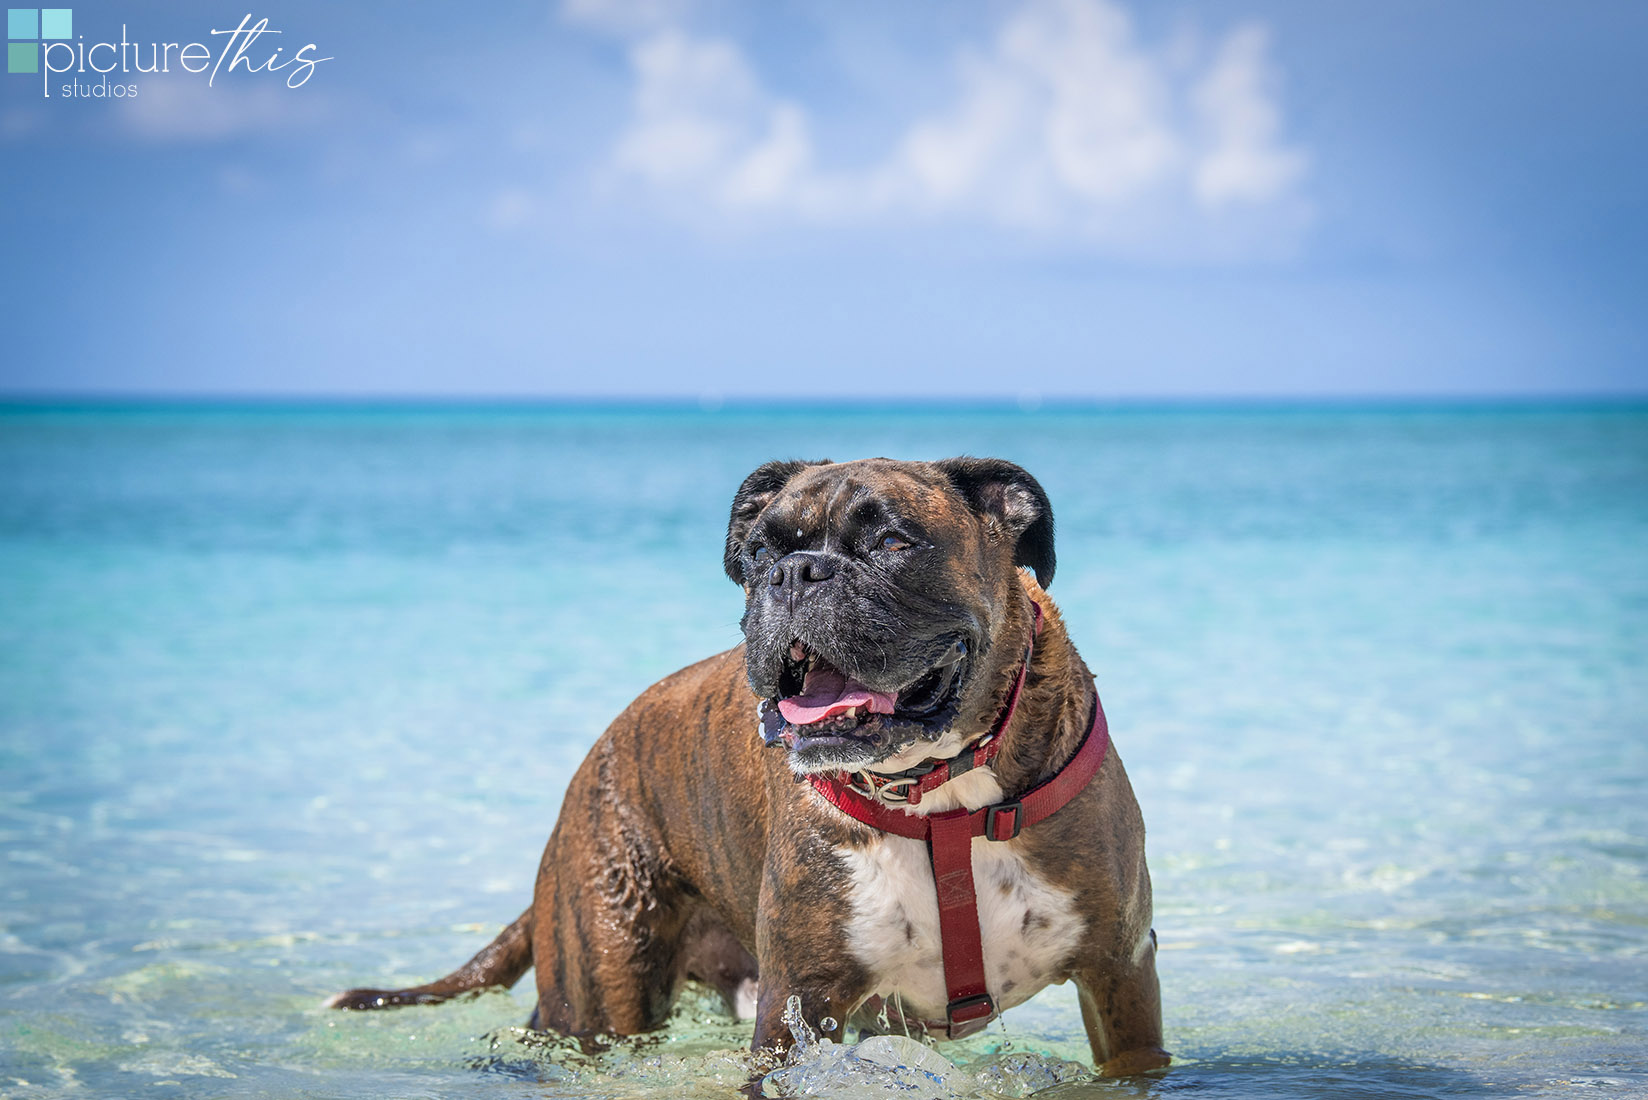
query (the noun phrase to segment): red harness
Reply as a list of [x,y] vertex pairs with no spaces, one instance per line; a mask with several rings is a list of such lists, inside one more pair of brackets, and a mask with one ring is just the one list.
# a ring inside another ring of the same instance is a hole
[[[809,776],[814,788],[837,809],[878,830],[927,842],[937,892],[944,972],[947,990],[946,1020],[926,1023],[928,1030],[956,1039],[982,1029],[997,1012],[986,986],[983,950],[971,858],[973,837],[1004,842],[1016,837],[1023,828],[1050,817],[1083,790],[1100,768],[1110,742],[1103,709],[1095,694],[1090,729],[1072,758],[1053,776],[1015,798],[975,810],[960,809],[931,815],[912,814],[868,798],[842,774]],[[923,795],[966,771],[989,763],[1000,750],[1000,739],[1017,705],[1031,656],[1032,642],[1001,717],[989,733],[968,750],[921,773],[907,793],[907,804],[915,805]],[[913,777],[907,772],[889,779],[901,783]],[[1039,630],[1041,614],[1036,606],[1036,625]]]

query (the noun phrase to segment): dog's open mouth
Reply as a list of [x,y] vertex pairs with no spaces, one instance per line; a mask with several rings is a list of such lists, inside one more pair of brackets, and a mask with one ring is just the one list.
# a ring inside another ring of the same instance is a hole
[[917,740],[937,740],[954,718],[968,651],[965,641],[953,641],[942,660],[912,682],[895,691],[877,691],[857,681],[799,640],[792,642],[779,677],[779,695],[764,701],[762,708],[762,737],[768,745],[783,742],[794,754],[840,758],[839,763],[873,763]]

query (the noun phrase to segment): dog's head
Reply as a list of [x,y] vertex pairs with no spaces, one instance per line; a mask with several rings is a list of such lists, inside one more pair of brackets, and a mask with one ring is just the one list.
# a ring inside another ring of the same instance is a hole
[[1042,487],[1021,467],[996,459],[957,458],[933,463],[870,459],[847,463],[789,461],[768,463],[749,475],[734,498],[725,549],[726,573],[744,587],[748,678],[762,705],[761,730],[766,743],[786,745],[795,771],[858,770],[887,761],[919,743],[929,743],[993,720],[997,696],[1023,656],[1022,643],[996,645],[1009,622],[1025,622],[1017,567],[1033,569],[1040,584],[1049,584],[1055,565],[1052,510]]

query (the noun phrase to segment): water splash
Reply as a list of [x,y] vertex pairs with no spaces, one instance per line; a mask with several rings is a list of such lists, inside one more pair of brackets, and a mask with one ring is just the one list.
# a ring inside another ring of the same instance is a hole
[[507,1078],[551,1085],[548,1097],[671,1098],[726,1097],[781,1064],[771,1051],[750,1051],[750,1025],[726,1014],[719,994],[701,984],[689,981],[665,1028],[640,1036],[592,1035],[581,1038],[517,1027],[497,1028],[475,1039],[463,1063],[471,1069]]
[[832,1042],[826,1038],[822,1040],[806,1021],[803,1015],[799,996],[792,995],[787,998],[782,1018],[793,1039],[792,1051],[798,1052],[804,1058],[820,1048],[821,1043],[832,1046]]
[[1058,1084],[1092,1080],[1094,1075],[1077,1063],[1026,1052],[993,1054],[966,1065],[957,1065],[926,1044],[903,1035],[877,1035],[853,1044],[838,1044],[814,1031],[803,1016],[799,997],[788,998],[783,1018],[794,1040],[784,1065],[762,1078],[762,1095],[774,1098],[828,1096],[835,1100],[876,1100],[893,1095],[936,1100],[966,1100],[977,1097],[1023,1097]]

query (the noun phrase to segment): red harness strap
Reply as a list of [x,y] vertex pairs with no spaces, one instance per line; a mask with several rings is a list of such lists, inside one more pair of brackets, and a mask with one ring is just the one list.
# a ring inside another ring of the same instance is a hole
[[971,838],[982,836],[998,843],[1016,837],[1023,828],[1048,818],[1081,792],[1100,769],[1109,745],[1107,722],[1096,694],[1089,731],[1071,759],[1054,775],[1018,797],[975,810],[962,809],[931,815],[917,815],[870,800],[839,778],[815,774],[809,777],[815,789],[837,809],[876,829],[927,842],[936,885],[947,998],[946,1021],[926,1025],[955,1039],[980,1030],[996,1013],[995,1004],[986,987],[982,940],[971,861]]

